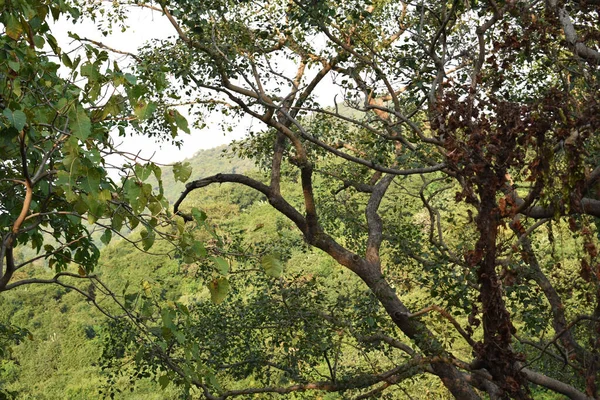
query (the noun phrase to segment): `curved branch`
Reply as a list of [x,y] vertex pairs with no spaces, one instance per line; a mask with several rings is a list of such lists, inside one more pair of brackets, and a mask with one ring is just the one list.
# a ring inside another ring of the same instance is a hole
[[182,193],[174,205],[174,213],[181,216],[188,221],[192,221],[191,217],[184,214],[180,211],[181,204],[193,190],[208,186],[214,183],[238,183],[259,191],[266,196],[270,204],[296,224],[302,232],[305,232],[307,226],[305,218],[290,204],[278,193],[273,190],[268,186],[258,181],[241,174],[219,174],[190,182],[186,185],[186,189]]
[[393,347],[401,350],[412,356],[416,356],[416,352],[412,348],[396,339],[392,337],[387,336],[381,333],[368,336],[360,336],[356,338],[363,342],[384,342]]
[[6,291],[23,285],[38,284],[57,284],[65,288],[75,291],[86,298],[86,300],[90,302],[103,314],[110,319],[117,320],[118,318],[112,315],[102,308],[97,302],[94,296],[92,296],[77,287],[60,281],[59,278],[64,276],[81,279],[97,279],[96,275],[84,275],[84,276],[68,272],[60,272],[50,279],[42,279],[34,278],[21,280],[6,286]]
[[350,378],[337,382],[326,381],[302,384],[293,385],[285,387],[273,387],[253,388],[227,391],[219,396],[212,396],[216,400],[224,400],[230,397],[270,393],[283,394],[311,391],[341,392],[349,390],[368,388],[375,385],[380,382],[387,382],[391,384],[397,383],[409,377],[422,372],[422,366],[423,360],[412,360],[406,363],[380,374],[368,375],[362,375]]

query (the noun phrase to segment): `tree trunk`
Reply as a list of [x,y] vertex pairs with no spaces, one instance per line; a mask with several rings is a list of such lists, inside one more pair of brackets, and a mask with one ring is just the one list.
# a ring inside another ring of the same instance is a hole
[[[445,351],[441,343],[436,340],[434,335],[426,326],[416,319],[411,319],[409,311],[396,294],[394,289],[390,286],[380,271],[378,267],[368,264],[359,269],[363,272],[358,274],[375,295],[395,324],[401,331],[416,343],[427,357],[444,356]],[[431,366],[436,375],[441,379],[443,383],[456,399],[465,400],[475,400],[480,398],[458,370],[452,365],[444,363],[432,363]]]

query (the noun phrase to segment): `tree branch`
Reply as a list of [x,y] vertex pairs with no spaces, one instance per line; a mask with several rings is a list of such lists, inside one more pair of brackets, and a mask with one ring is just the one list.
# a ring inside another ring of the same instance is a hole
[[593,398],[586,395],[572,386],[563,382],[557,380],[531,370],[524,368],[521,371],[525,374],[526,378],[531,382],[536,384],[547,388],[553,391],[564,395],[568,397],[573,400],[593,400]]
[[389,186],[395,177],[395,175],[389,174],[383,177],[374,187],[373,191],[369,199],[365,212],[368,228],[368,235],[365,258],[371,263],[376,264],[380,264],[380,257],[379,253],[383,237],[383,223],[381,218],[378,213],[378,210],[382,200]]

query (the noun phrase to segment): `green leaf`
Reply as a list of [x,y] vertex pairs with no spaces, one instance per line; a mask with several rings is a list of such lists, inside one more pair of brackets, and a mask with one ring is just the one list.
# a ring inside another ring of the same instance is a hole
[[101,241],[104,245],[108,245],[110,242],[112,238],[112,230],[106,228],[100,239]]
[[100,117],[101,120],[107,119],[105,118],[110,115],[117,116],[123,111],[122,107],[123,103],[123,98],[119,95],[113,95],[107,102],[102,110]]
[[89,83],[95,83],[100,79],[101,75],[99,70],[95,63],[93,64],[89,62],[85,62],[81,67],[80,72],[81,70],[81,75],[87,77]]
[[67,54],[65,53],[63,53],[61,57],[61,59],[64,65],[69,68],[73,68],[73,64],[71,60]]
[[161,376],[160,376],[158,380],[159,384],[164,391],[171,381],[168,375],[166,374]]
[[125,73],[124,76],[127,81],[128,82],[133,85],[135,85],[137,80],[137,77],[129,73]]
[[206,257],[207,253],[206,249],[201,241],[194,241],[191,247],[190,251],[194,254],[195,258],[202,258]]
[[208,285],[209,290],[211,294],[211,299],[213,303],[217,305],[223,302],[230,290],[230,285],[227,279],[223,277],[219,277],[212,280]]
[[36,48],[41,49],[43,48],[46,42],[44,38],[41,36],[37,35],[35,36],[34,37],[34,44]]
[[179,234],[183,234],[185,227],[185,223],[184,219],[178,216],[176,216],[174,217],[175,225],[176,227],[179,233]]
[[17,61],[13,61],[9,60],[8,63],[9,66],[13,71],[18,72],[19,72],[20,68],[20,63]]
[[155,239],[155,232],[151,230],[145,230],[140,232],[140,237],[141,235],[143,248],[146,251],[150,249],[154,243]]
[[82,107],[78,107],[76,111],[72,111],[69,115],[69,126],[74,136],[83,141],[87,139],[91,133],[91,120],[83,109]]
[[261,258],[260,262],[267,275],[276,278],[280,277],[283,271],[283,265],[278,255],[274,254],[268,254]]
[[3,114],[9,121],[12,126],[19,131],[23,130],[26,124],[27,120],[26,116],[23,112],[19,110],[13,111],[7,108],[3,110]]
[[98,217],[98,216],[93,213],[89,212],[87,216],[87,219],[90,224],[94,224],[97,221]]
[[162,171],[160,167],[155,164],[152,164],[152,163],[148,165],[150,165],[155,176],[158,181],[161,181],[162,175]]
[[185,182],[188,180],[191,175],[192,171],[192,167],[191,166],[188,162],[182,163],[178,162],[173,165],[173,171],[174,177],[176,181]]
[[190,130],[189,128],[187,119],[180,114],[177,110],[172,110],[173,112],[174,119],[176,124],[179,129],[189,134],[190,134]]
[[220,257],[214,257],[213,260],[215,264],[215,266],[218,272],[222,275],[227,275],[230,267],[229,264],[224,258]]
[[22,94],[22,90],[21,81],[18,79],[13,81],[13,93],[18,97],[20,97]]
[[147,208],[151,211],[152,215],[156,215],[160,213],[163,209],[163,208],[160,202],[156,201],[152,201],[147,204]]
[[191,211],[193,218],[194,218],[198,225],[202,225],[206,220],[207,216],[205,212],[195,207],[193,207]]
[[142,181],[144,181],[148,179],[152,172],[152,164],[140,165],[142,164],[136,164],[134,168],[135,173],[138,178]]
[[139,101],[134,107],[134,114],[136,115],[139,120],[145,120],[151,117],[155,110],[156,110],[157,106],[155,103],[151,102],[147,103],[143,101]]
[[61,50],[55,37],[50,34],[47,34],[46,37],[48,43],[56,55],[60,55],[61,54]]
[[22,25],[16,17],[10,14],[7,18],[5,27],[5,31],[8,36],[12,39],[17,41],[23,32],[23,28]]

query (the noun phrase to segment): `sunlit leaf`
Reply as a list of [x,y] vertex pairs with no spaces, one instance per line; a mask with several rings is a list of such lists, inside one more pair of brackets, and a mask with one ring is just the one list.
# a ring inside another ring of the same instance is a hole
[[185,182],[188,180],[191,175],[192,171],[192,167],[191,166],[188,162],[183,162],[185,163],[178,162],[173,165],[173,171],[174,177],[176,181]]
[[218,305],[223,302],[230,290],[230,285],[228,280],[224,277],[220,277],[212,280],[208,285],[209,290],[211,295],[211,299],[213,303]]
[[283,271],[283,265],[278,255],[276,254],[267,254],[261,258],[260,262],[267,275],[277,278],[280,277]]

